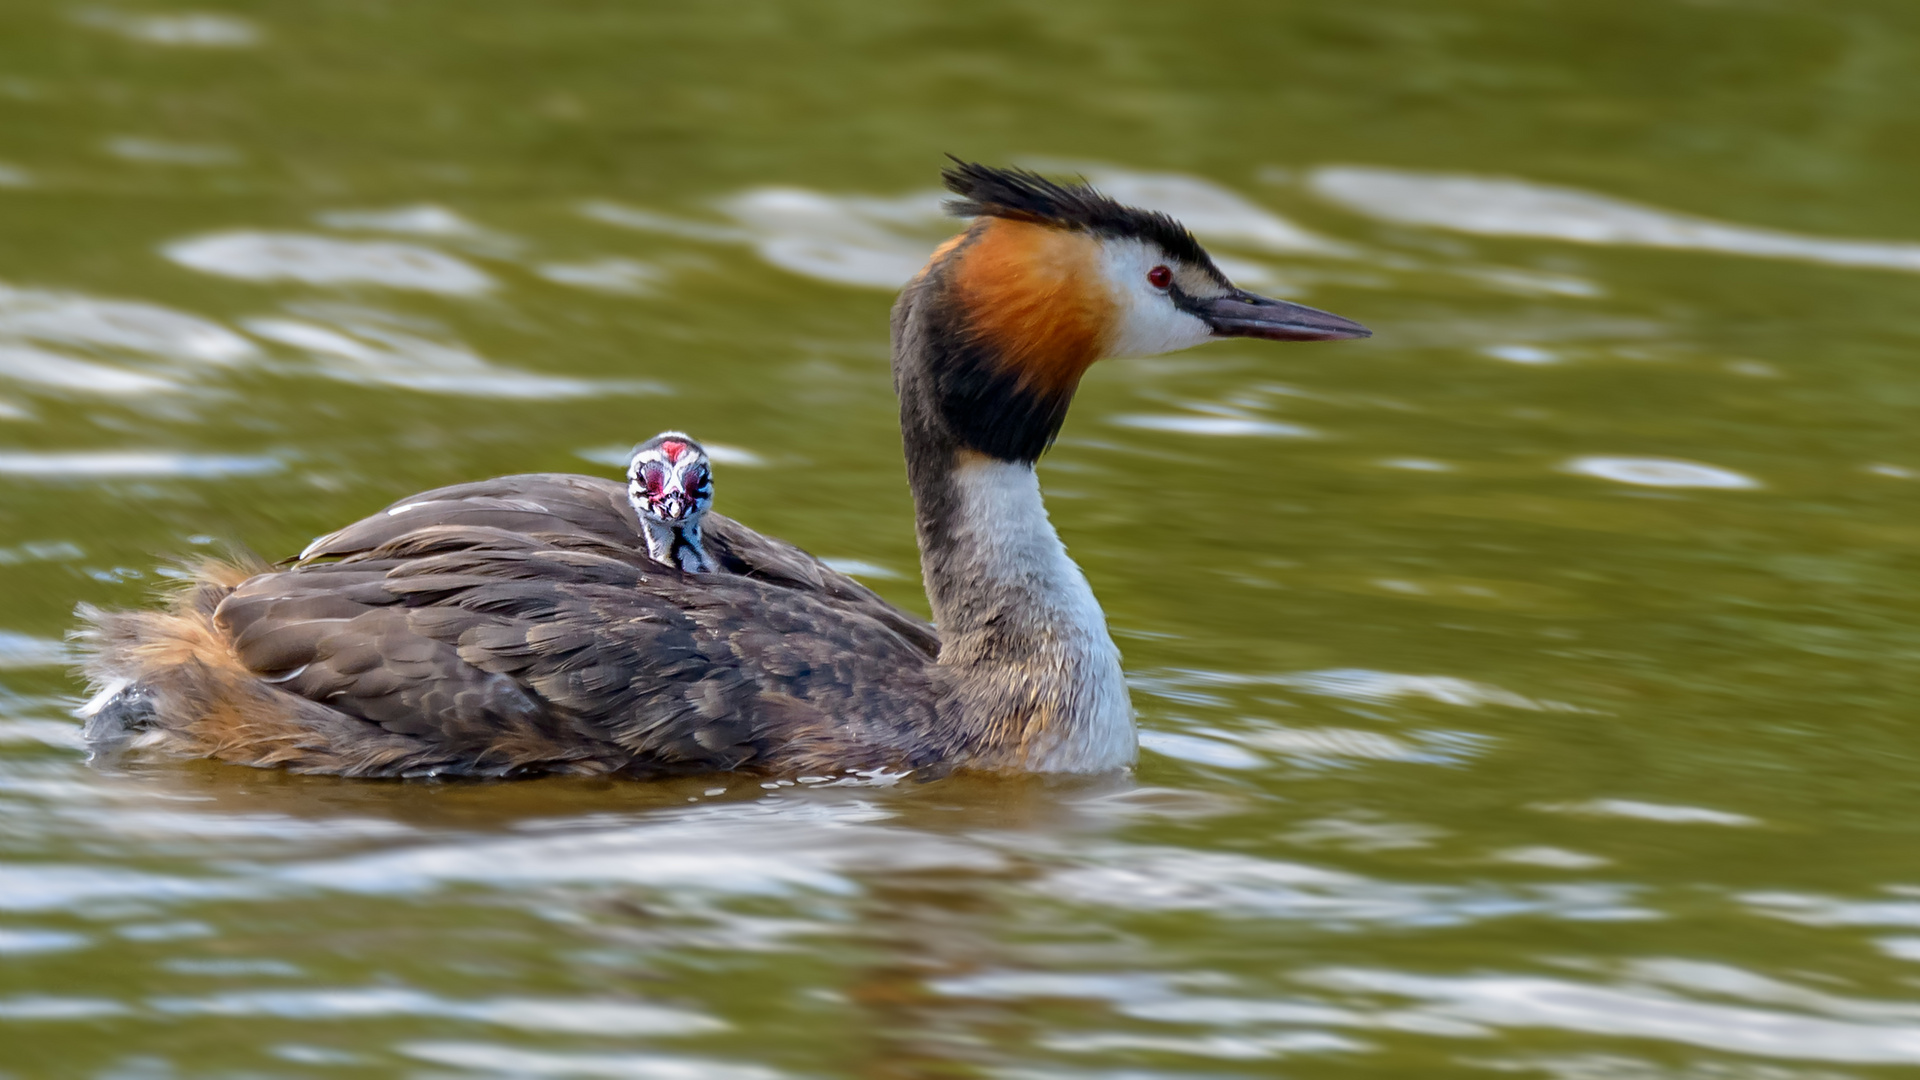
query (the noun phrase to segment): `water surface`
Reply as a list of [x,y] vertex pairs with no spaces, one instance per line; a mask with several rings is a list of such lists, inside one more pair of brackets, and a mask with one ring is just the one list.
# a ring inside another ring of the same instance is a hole
[[[1910,729],[1920,695],[1917,314],[1920,18],[1908,3],[1709,2],[1114,5],[270,3],[188,8],[17,1],[0,14],[0,1073],[24,1077],[980,1077],[1063,1080],[1277,1076],[1814,1079],[1907,1075],[1920,1061],[1920,770]],[[1234,344],[1096,369],[1042,475],[1055,521],[1105,603],[1132,677],[1145,751],[1132,779],[852,785],[340,782],[189,762],[84,760],[62,642],[74,603],[142,604],[172,558],[241,545],[274,558],[409,491],[512,471],[612,472],[625,446],[672,425],[714,443],[723,510],[847,566],[894,600],[923,610],[885,356],[891,293],[949,231],[932,181],[943,151],[1085,174],[1121,197],[1181,214],[1241,283],[1360,318],[1378,337],[1329,347]]]

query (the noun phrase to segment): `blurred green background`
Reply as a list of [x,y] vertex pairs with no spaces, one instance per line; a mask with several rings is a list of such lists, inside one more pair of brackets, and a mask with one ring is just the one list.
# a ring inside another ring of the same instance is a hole
[[[34,1076],[1143,1077],[1524,1075],[1580,1080],[1891,1077],[1920,1062],[1916,599],[1920,305],[1920,9],[1909,3],[1700,0],[1032,4],[258,3],[187,9],[11,0],[0,27],[0,1075]],[[944,234],[935,176],[947,153],[1075,175],[1184,218],[1242,284],[1359,318],[1377,337],[1341,346],[1227,345],[1096,369],[1042,474],[1054,520],[1106,606],[1133,678],[1145,752],[1132,781],[799,789],[713,783],[356,784],[162,760],[84,761],[62,641],[74,603],[143,604],[168,558],[239,543],[273,559],[412,490],[512,471],[616,472],[628,445],[681,426],[717,447],[720,509],[842,564],[897,601],[922,610],[885,350],[891,293]]]

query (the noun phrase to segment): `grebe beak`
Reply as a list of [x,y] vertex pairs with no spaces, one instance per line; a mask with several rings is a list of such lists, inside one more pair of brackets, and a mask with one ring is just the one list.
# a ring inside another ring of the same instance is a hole
[[670,492],[663,497],[657,500],[655,505],[659,514],[666,519],[676,521],[683,520],[692,508],[692,499],[678,492]]
[[1237,336],[1269,340],[1300,341],[1336,340],[1371,337],[1371,331],[1357,322],[1318,309],[1237,290],[1224,296],[1208,298],[1192,297],[1190,311],[1208,324],[1216,336]]

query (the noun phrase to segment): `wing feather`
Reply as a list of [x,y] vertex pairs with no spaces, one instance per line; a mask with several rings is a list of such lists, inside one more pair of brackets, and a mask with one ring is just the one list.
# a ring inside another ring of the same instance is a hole
[[932,628],[804,553],[726,520],[716,531],[734,573],[691,575],[649,562],[618,484],[582,477],[531,475],[425,492],[314,543],[293,568],[239,584],[214,613],[241,663],[285,690],[423,746],[410,756],[382,750],[394,771],[506,772],[558,768],[649,773],[721,769],[797,769],[899,764],[943,751],[931,743],[942,687]]
[[[403,499],[377,513],[312,543],[300,559],[364,559],[377,550],[397,558],[469,547],[504,547],[516,541],[553,551],[582,547],[643,568],[652,565],[645,556],[645,545],[621,482],[569,474],[523,474],[440,488]],[[762,535],[721,514],[710,513],[704,534],[722,570],[822,596],[887,624],[930,656],[938,653],[938,636],[925,621],[892,606],[859,582],[792,545]]]

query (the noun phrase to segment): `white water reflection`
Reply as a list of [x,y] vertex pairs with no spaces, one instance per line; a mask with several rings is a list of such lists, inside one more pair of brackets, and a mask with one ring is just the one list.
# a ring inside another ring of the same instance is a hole
[[1500,850],[1490,853],[1490,858],[1496,861],[1517,865],[1536,866],[1575,871],[1595,869],[1612,864],[1610,859],[1548,845],[1534,845]]
[[0,1020],[45,1022],[50,1021],[84,1021],[125,1014],[130,1010],[119,1003],[97,999],[26,995],[0,999]]
[[1202,671],[1182,671],[1178,674],[1208,685],[1269,685],[1290,687],[1310,693],[1370,703],[1388,703],[1406,699],[1422,699],[1442,704],[1465,707],[1494,705],[1529,710],[1578,711],[1572,706],[1556,702],[1531,699],[1493,685],[1450,676],[1416,675],[1352,668],[1342,668],[1268,676],[1237,675]]
[[926,988],[943,995],[992,1000],[1027,1000],[1060,999],[1097,1000],[1117,1003],[1161,1000],[1177,994],[1182,987],[1218,986],[1226,981],[1222,976],[1205,971],[1171,975],[1123,972],[992,971],[983,973],[930,980]]
[[262,36],[253,23],[232,15],[200,12],[162,13],[138,15],[106,9],[82,9],[75,18],[82,24],[113,32],[134,41],[169,47],[219,49],[245,48],[257,44]]
[[[718,199],[711,205],[731,223],[723,224],[600,200],[584,202],[578,210],[585,217],[621,228],[707,243],[748,246],[766,263],[808,278],[845,286],[896,290],[922,268],[932,247],[964,226],[942,209],[950,194],[931,189],[894,196],[845,195],[791,186],[766,186]],[[1373,252],[1317,234],[1213,180],[1187,174],[1140,171],[1117,166],[1095,164],[1052,168],[1050,172],[1079,174],[1120,201],[1173,215],[1213,250],[1218,265],[1236,281],[1291,296],[1318,282],[1365,288],[1399,288],[1406,274],[1440,273],[1501,294],[1546,297],[1594,298],[1606,293],[1599,284],[1572,275],[1531,269],[1475,265],[1433,266],[1415,257]],[[1335,273],[1274,266],[1238,252],[1293,259],[1335,257],[1367,260],[1388,274]]]
[[1718,1061],[1699,1061],[1675,1065],[1622,1053],[1523,1054],[1476,1056],[1462,1062],[1493,1072],[1530,1078],[1538,1076],[1548,1080],[1857,1080],[1857,1074],[1820,1067],[1803,1067],[1745,1061],[1736,1065]]
[[126,924],[117,928],[114,934],[123,939],[136,942],[173,942],[215,937],[218,932],[214,927],[204,922],[189,920],[167,922]]
[[1060,171],[1080,173],[1099,190],[1123,203],[1169,214],[1207,242],[1280,254],[1331,255],[1352,254],[1352,248],[1313,232],[1213,181],[1189,174],[1141,171],[1116,166],[1090,163],[1077,168],[1067,164]]
[[399,847],[378,854],[288,866],[274,873],[281,881],[354,892],[417,893],[456,883],[482,883],[509,888],[570,883],[622,883],[654,889],[778,896],[799,888],[843,895],[858,889],[848,875],[882,869],[892,872],[924,870],[989,873],[1002,869],[1002,858],[987,849],[876,824],[889,815],[862,801],[788,806],[759,803],[690,809],[679,816],[623,828]]
[[603,200],[594,200],[580,204],[578,212],[588,219],[634,231],[671,236],[708,243],[731,244],[751,244],[756,237],[749,231],[629,206]]
[[[745,467],[761,467],[767,463],[764,457],[753,451],[735,445],[702,440],[700,444],[714,463],[730,466]],[[605,466],[623,469],[630,463],[633,447],[616,445],[578,449],[574,455],[583,460]],[[661,423],[666,423],[668,418],[662,416]]]
[[[0,286],[0,378],[44,392],[129,399],[181,391],[205,378],[203,368],[257,362],[266,355],[255,341],[211,320],[145,302],[103,299],[70,292]],[[302,350],[311,360],[313,373],[342,381],[461,396],[548,399],[666,392],[664,385],[644,380],[600,380],[527,372],[492,364],[457,342],[440,341],[397,325],[398,320],[381,312],[355,308],[347,311],[314,305],[311,318],[256,318],[243,325],[255,337]],[[231,458],[212,460],[150,454],[139,462],[113,455],[15,455],[4,457],[0,472],[45,475],[125,471],[131,475],[203,474],[260,471],[267,466]],[[29,410],[0,401],[0,417],[25,419]],[[322,240],[358,250],[383,246]],[[88,352],[85,359],[56,349]]]
[[234,880],[188,878],[109,868],[55,864],[0,862],[0,912],[64,912],[85,911],[94,904],[117,908],[129,902],[158,903],[257,895],[263,890]]
[[124,160],[143,163],[199,167],[210,167],[236,163],[241,156],[231,148],[213,145],[179,143],[134,136],[110,138],[103,145],[105,152]]
[[176,1015],[293,1018],[307,1020],[365,1020],[383,1017],[415,1016],[465,1020],[525,1030],[576,1035],[625,1036],[695,1034],[724,1030],[726,1024],[702,1014],[652,1005],[599,1000],[508,998],[465,1001],[449,999],[412,989],[379,987],[360,989],[241,991],[202,997],[165,997],[150,1002],[156,1011]]
[[166,961],[162,966],[168,971],[182,974],[224,977],[265,976],[296,978],[306,973],[298,966],[282,961],[267,959],[224,959],[200,960],[183,958]]
[[631,259],[615,257],[576,263],[543,263],[534,268],[540,276],[555,283],[598,292],[627,295],[647,295],[653,293],[666,276],[661,267]]
[[719,208],[754,236],[754,249],[767,263],[801,275],[840,284],[896,290],[926,263],[929,246],[925,232],[955,231],[955,223],[942,212],[942,195],[930,191],[892,199],[829,195],[796,188],[759,188],[720,201]]
[[0,188],[24,188],[32,186],[33,182],[31,174],[27,170],[10,164],[0,163]]
[[91,942],[84,935],[58,931],[26,929],[13,929],[0,927],[0,956],[23,955],[70,951],[86,947]]
[[[1145,1049],[1232,1060],[1260,1060],[1290,1053],[1357,1051],[1371,1049],[1366,1043],[1327,1031],[1304,1029],[1374,1027],[1370,1015],[1309,1000],[1252,999],[1193,995],[1188,990],[1225,989],[1232,983],[1204,971],[1168,976],[1123,972],[1075,975],[999,971],[930,981],[929,989],[948,997],[979,1000],[1016,1001],[1073,1000],[1106,1002],[1120,1015],[1157,1023],[1209,1026],[1236,1030],[1200,1036],[1177,1036],[1141,1031],[1058,1034],[1042,1037],[1042,1046],[1074,1053],[1121,1049]],[[1267,1031],[1246,1031],[1251,1027],[1265,1027]]]
[[181,265],[213,275],[259,282],[291,281],[316,286],[364,285],[463,296],[485,293],[495,286],[491,278],[468,262],[432,249],[393,241],[353,241],[295,233],[235,231],[184,239],[162,247],[163,255]]
[[[763,260],[804,276],[843,284],[896,289],[924,265],[931,242],[958,230],[960,224],[943,210],[949,195],[936,189],[896,197],[840,196],[787,187],[755,189],[721,201],[718,207],[743,228]],[[1096,166],[1083,170],[1090,181],[1122,201],[1173,215],[1208,243],[1285,254],[1333,254],[1344,250],[1340,245],[1311,233],[1214,182],[1183,174],[1139,172],[1110,166]],[[1251,277],[1267,274],[1266,267],[1250,264],[1242,269]]]
[[126,351],[151,357],[200,363],[233,364],[256,356],[259,350],[243,337],[209,320],[146,302],[101,299],[73,292],[0,286],[0,341],[10,338]]
[[[858,287],[895,290],[922,267],[932,246],[962,226],[942,209],[950,195],[935,189],[894,196],[839,195],[790,186],[767,186],[719,199],[714,205],[733,224],[718,225],[603,201],[588,202],[580,208],[584,216],[620,227],[708,242],[749,245],[768,264],[816,280]],[[1174,215],[1206,242],[1226,247],[1288,255],[1346,254],[1345,246],[1315,234],[1215,182],[1191,175],[1135,171],[1113,166],[1091,166],[1082,170],[1091,182],[1123,201]],[[1235,265],[1249,279],[1277,280],[1263,264],[1244,262]]]
[[321,822],[281,814],[259,813],[215,814],[148,808],[135,815],[116,816],[103,824],[98,822],[95,808],[60,807],[53,812],[72,819],[95,821],[94,828],[149,842],[181,839],[218,840],[238,851],[240,841],[261,840],[263,850],[284,851],[287,844],[300,844],[312,849],[371,841],[390,841],[417,838],[420,831],[398,822],[379,818],[330,817]]
[[1315,169],[1307,184],[1316,193],[1351,210],[1397,224],[1428,226],[1484,235],[1542,238],[1589,244],[1695,250],[1847,266],[1920,272],[1920,244],[1819,237],[1717,221],[1575,189],[1516,179],[1363,167],[1338,166]]
[[1520,296],[1557,297],[1592,299],[1605,296],[1608,290],[1592,280],[1563,273],[1551,273],[1534,269],[1521,269],[1502,267],[1468,266],[1452,268],[1452,272],[1460,277],[1489,287],[1495,291]]
[[1677,824],[1694,824],[1730,827],[1748,827],[1762,824],[1761,820],[1745,815],[1699,807],[1655,803],[1625,799],[1595,799],[1581,802],[1539,804],[1535,809],[1578,816],[1619,818]]
[[[1171,669],[1129,677],[1135,690],[1182,705],[1221,708],[1232,704],[1217,691],[1223,688],[1281,688],[1375,706],[1424,701],[1457,707],[1496,706],[1534,711],[1581,712],[1579,707],[1552,701],[1531,699],[1491,685],[1447,676],[1418,676],[1353,668],[1274,675],[1247,675],[1192,669]],[[1304,768],[1342,767],[1366,760],[1456,766],[1483,755],[1494,740],[1475,732],[1443,729],[1402,729],[1392,734],[1360,728],[1285,724],[1250,716],[1232,730],[1210,728],[1198,733],[1245,749],[1275,755]],[[1206,764],[1206,747],[1174,742],[1162,752]],[[1143,739],[1143,746],[1160,749]]]
[[26,668],[64,665],[70,661],[71,655],[64,642],[11,631],[0,630],[0,669]]
[[145,450],[56,452],[0,451],[0,475],[52,479],[98,478],[119,479],[142,479],[176,477],[202,478],[270,473],[284,469],[285,463],[278,458],[266,456],[198,454]]
[[[558,822],[531,835],[453,836],[422,843],[388,836],[381,850],[362,855],[274,864],[234,864],[249,852],[227,846],[223,858],[245,876],[190,878],[66,865],[0,864],[0,911],[69,912],[220,898],[266,900],[318,891],[418,897],[454,885],[479,885],[532,897],[562,885],[642,888],[657,903],[724,922],[729,948],[746,948],[755,940],[821,932],[823,924],[797,911],[779,918],[728,916],[699,897],[859,896],[864,875],[956,874],[986,880],[1034,858],[1033,835],[950,837],[878,823],[884,815],[862,801],[796,804],[779,801],[702,807],[618,827],[580,828],[584,823]],[[1053,866],[1018,888],[1093,907],[1145,912],[1195,911],[1227,917],[1299,920],[1335,927],[1353,924],[1441,927],[1508,917],[1617,922],[1660,917],[1635,903],[1633,886],[1555,883],[1511,886],[1400,883],[1337,870],[1234,853],[1094,842],[1081,838],[1040,860]],[[417,1014],[454,1015],[455,1007],[408,997],[361,997],[362,992],[305,991],[182,1000],[162,1007],[175,1012],[332,1016],[404,1008]],[[325,830],[317,826],[279,838],[310,847]],[[182,833],[224,845],[228,830]]]
[[1137,429],[1207,436],[1317,439],[1319,432],[1302,425],[1246,417],[1164,414],[1125,414],[1108,418],[1111,425]]
[[1198,1037],[1154,1035],[1117,1031],[1108,1032],[1052,1034],[1039,1039],[1039,1045],[1045,1048],[1070,1053],[1115,1053],[1140,1052],[1184,1055],[1233,1061],[1260,1060],[1297,1054],[1371,1050],[1368,1044],[1338,1035],[1315,1032],[1286,1032],[1255,1036],[1217,1036]]
[[1437,750],[1397,737],[1361,729],[1325,727],[1303,728],[1285,726],[1236,735],[1239,742],[1257,748],[1272,751],[1295,760],[1308,762],[1349,759],[1437,764],[1455,762],[1461,758],[1460,748]]
[[1224,741],[1187,734],[1141,730],[1137,738],[1141,749],[1195,764],[1230,769],[1256,769],[1268,766],[1269,760]]
[[402,1054],[429,1063],[470,1070],[478,1074],[521,1078],[558,1077],[604,1078],[611,1080],[777,1080],[786,1075],[770,1068],[648,1053],[608,1053],[545,1051],[473,1042],[421,1041],[401,1044],[398,1049]]
[[1303,821],[1284,835],[1291,844],[1314,848],[1329,848],[1351,852],[1382,852],[1431,848],[1446,835],[1446,831],[1436,827],[1408,822],[1383,821],[1371,818],[1327,817]]
[[436,204],[417,204],[381,210],[347,210],[323,212],[315,217],[318,222],[327,227],[344,230],[359,230],[436,237],[459,238],[478,236],[485,232],[482,228],[454,211]]
[[46,389],[122,397],[163,393],[181,389],[182,383],[171,379],[135,371],[114,365],[73,358],[28,345],[0,343],[0,377]]
[[1574,921],[1633,921],[1659,919],[1664,915],[1634,903],[1635,887],[1609,884],[1547,884],[1512,888],[1398,883],[1335,870],[1232,853],[1156,847],[1099,845],[1082,851],[1076,864],[1058,869],[1029,887],[1042,894],[1095,907],[1147,912],[1205,912],[1227,917],[1302,920],[1326,925],[1363,924],[1437,927],[1515,917],[1543,917]]
[[[1719,965],[1688,965],[1707,972],[1641,964],[1637,981],[1609,987],[1547,977],[1498,975],[1446,977],[1357,968],[1329,968],[1305,974],[1302,981],[1333,990],[1412,1000],[1418,1005],[1393,1007],[1390,1016],[1412,1015],[1483,1028],[1541,1028],[1623,1038],[1649,1039],[1771,1058],[1863,1064],[1920,1064],[1920,1004],[1863,1001],[1814,992]],[[1748,1002],[1737,1006],[1674,994],[1671,987],[1699,990]],[[1809,1011],[1793,1012],[1758,1005],[1796,1006]]]
[[1614,456],[1586,456],[1570,460],[1562,466],[1563,471],[1631,485],[1667,488],[1689,488],[1743,490],[1757,489],[1761,486],[1757,480],[1731,470],[1699,463],[1669,459]]
[[[79,726],[67,720],[0,719],[0,744],[38,743],[71,751],[85,751],[86,745]],[[57,662],[57,666],[67,666],[71,661],[70,655]]]
[[1481,350],[1484,355],[1511,363],[1530,365],[1542,365],[1558,363],[1562,357],[1552,351],[1536,346],[1516,344],[1488,345]]
[[898,580],[906,578],[902,573],[880,564],[856,558],[821,556],[820,561],[832,569],[850,576],[869,578]]
[[[131,872],[95,876],[74,865],[0,865],[0,903],[39,923],[71,915],[118,921],[160,905],[218,899],[334,906],[360,892],[382,909],[411,910],[436,891],[479,902],[487,912],[527,910],[553,927],[594,927],[568,963],[600,964],[628,947],[669,958],[704,949],[723,959],[762,949],[823,949],[834,934],[867,940],[835,913],[863,912],[881,892],[869,875],[1040,897],[1061,905],[996,901],[979,925],[997,934],[1011,911],[1057,913],[1021,931],[1071,927],[1076,950],[1083,928],[1130,915],[1221,918],[1251,934],[1277,921],[1306,955],[1315,955],[1314,933],[1391,928],[1401,939],[1490,922],[1651,920],[1661,918],[1638,885],[1607,883],[1417,882],[1247,854],[979,827],[955,836],[901,825],[898,805],[849,790],[672,812],[528,821],[499,834],[439,833],[366,819],[379,850],[340,858],[298,858],[351,832],[355,818],[164,812],[177,820],[141,823],[148,811],[117,808],[144,859],[166,856],[143,837],[168,833],[204,841],[206,862],[233,876],[201,880]],[[1104,1001],[1111,1014],[1034,1023],[1032,1047],[1118,1063],[1138,1052],[1185,1056],[1189,1070],[1211,1060],[1253,1062],[1295,1055],[1405,1052],[1401,1039],[1440,1038],[1504,1046],[1512,1031],[1548,1030],[1602,1039],[1639,1039],[1784,1060],[1913,1064],[1920,1003],[1865,1000],[1699,961],[1653,960],[1626,966],[1617,982],[1596,985],[1571,976],[1404,972],[1359,965],[1309,968],[1297,986],[1265,986],[1288,971],[1130,970],[1131,951],[1054,954],[1051,945],[1014,955],[1046,957],[1047,971],[1008,971],[991,951],[980,966],[940,969],[923,985],[940,1000],[997,1002]],[[604,1042],[724,1032],[709,985],[669,1004],[543,989],[501,995],[416,989],[405,979],[218,988],[171,982],[154,995],[122,1000],[30,994],[0,999],[0,1021],[49,1025],[116,1015],[175,1024],[251,1021],[282,1039],[308,1024],[306,1039],[392,1019],[410,1040],[396,1049],[419,1062],[485,1075],[726,1077],[735,1066]],[[235,960],[223,946],[208,955],[171,956],[164,971],[201,977],[298,979],[319,966]],[[1336,842],[1361,822],[1318,818],[1299,823],[1293,841],[1312,833],[1341,851],[1422,851],[1449,841],[1438,831],[1397,825],[1412,842],[1355,845]],[[1536,868],[1590,871],[1604,861],[1556,849],[1512,849],[1494,857]],[[20,956],[88,947],[87,935],[19,926]],[[294,860],[233,846],[248,835],[279,839]],[[933,935],[964,932],[972,920],[941,908]],[[638,915],[605,916],[600,904],[638,896]],[[408,798],[446,800],[452,790],[415,784]],[[224,783],[177,796],[229,798],[236,789]],[[1149,964],[1194,962],[1175,951],[1153,951]],[[1441,684],[1440,692],[1461,704],[1460,688]],[[497,788],[479,806],[521,790]],[[748,1064],[741,1076],[779,1075]],[[442,1025],[429,1035],[408,1021]]]
[[306,352],[317,374],[344,382],[395,387],[425,393],[490,398],[559,400],[617,394],[656,394],[668,392],[661,384],[640,380],[601,380],[539,374],[493,365],[458,342],[438,341],[385,323],[376,314],[338,315],[323,324],[317,311],[311,318],[264,317],[246,320],[242,325],[257,337]]
[[1907,928],[1920,926],[1920,889],[1896,887],[1887,891],[1896,894],[1893,898],[1853,900],[1790,892],[1752,892],[1739,898],[1760,914],[1807,926],[1824,927],[1854,926]]

